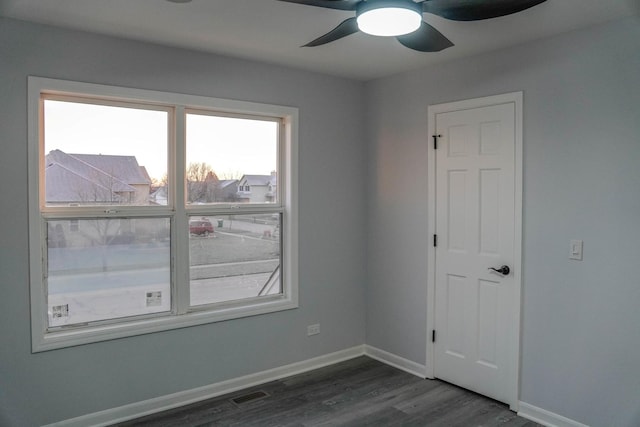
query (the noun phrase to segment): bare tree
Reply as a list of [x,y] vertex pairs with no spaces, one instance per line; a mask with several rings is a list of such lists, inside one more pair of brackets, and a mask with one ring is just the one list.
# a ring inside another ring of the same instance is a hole
[[239,171],[227,171],[219,175],[220,180],[239,180],[243,175],[243,173]]
[[186,171],[187,187],[187,198],[189,202],[211,202],[215,201],[216,194],[216,190],[218,187],[219,181],[218,177],[212,169],[210,165],[204,162],[189,163]]
[[164,173],[162,177],[158,179],[159,178],[152,178],[151,180],[151,184],[152,188],[157,188],[166,187],[168,183],[168,177],[167,173]]

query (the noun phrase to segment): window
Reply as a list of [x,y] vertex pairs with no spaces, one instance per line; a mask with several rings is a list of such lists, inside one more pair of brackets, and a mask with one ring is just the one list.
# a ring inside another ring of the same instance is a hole
[[33,352],[293,308],[297,307],[297,282],[296,131],[297,109],[218,99],[78,83],[31,77],[29,81],[29,153],[32,341]]

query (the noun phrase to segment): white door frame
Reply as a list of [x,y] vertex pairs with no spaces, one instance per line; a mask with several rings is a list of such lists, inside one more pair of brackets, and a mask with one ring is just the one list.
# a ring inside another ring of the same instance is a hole
[[[522,266],[522,205],[523,153],[522,149],[523,133],[523,92],[514,92],[504,94],[428,106],[428,124],[429,136],[427,165],[428,173],[428,229],[430,238],[436,233],[436,154],[432,136],[436,134],[436,114],[508,103],[514,103],[515,109],[515,166],[514,170],[515,186],[514,260],[513,264],[514,286],[514,299],[519,302],[513,305],[513,310],[510,314],[511,319],[508,340],[509,353],[507,358],[509,362],[510,382],[508,393],[510,397],[508,402],[512,410],[518,411],[519,393],[520,358],[521,312]],[[427,325],[426,374],[427,378],[435,378],[434,355],[434,345],[432,341],[432,332],[435,328],[435,248],[430,241],[427,253],[428,272],[427,281]]]

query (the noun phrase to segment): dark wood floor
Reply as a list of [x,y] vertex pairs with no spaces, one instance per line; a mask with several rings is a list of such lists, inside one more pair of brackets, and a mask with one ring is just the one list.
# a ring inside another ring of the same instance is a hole
[[[540,425],[517,416],[505,405],[474,393],[437,380],[424,380],[366,357],[360,357],[345,362],[261,385],[245,390],[119,424],[116,426],[165,426],[195,427],[216,426],[444,426],[480,426],[535,427]],[[232,399],[263,391],[267,396],[257,393],[258,398],[236,404]]]

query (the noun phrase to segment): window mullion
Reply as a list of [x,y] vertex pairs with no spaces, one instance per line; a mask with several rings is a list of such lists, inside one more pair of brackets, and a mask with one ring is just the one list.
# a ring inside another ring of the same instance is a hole
[[173,240],[173,259],[175,299],[176,303],[175,307],[177,314],[183,314],[188,311],[190,298],[189,277],[189,248],[188,219],[185,204],[185,194],[186,134],[186,116],[184,107],[179,106],[175,108],[175,115],[173,122],[172,143],[170,149],[170,169],[172,173],[172,202],[175,208],[175,213],[172,230]]

